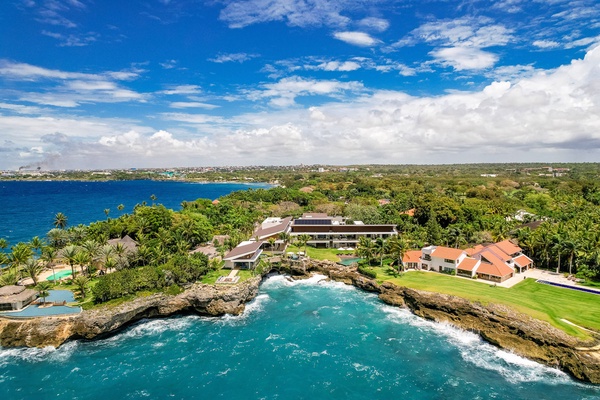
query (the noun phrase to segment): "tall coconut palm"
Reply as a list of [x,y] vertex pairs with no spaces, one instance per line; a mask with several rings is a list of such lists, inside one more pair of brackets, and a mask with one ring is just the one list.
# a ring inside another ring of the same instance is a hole
[[375,241],[374,246],[375,252],[379,255],[380,261],[380,267],[384,266],[383,265],[383,259],[387,253],[388,249],[388,242],[386,239],[382,238],[377,238]]
[[61,229],[56,228],[52,228],[46,235],[49,241],[52,246],[58,249],[62,248],[67,242],[68,238],[68,236],[67,232]]
[[84,266],[89,272],[89,264],[91,261],[89,254],[85,251],[81,249],[79,249],[75,255],[74,259],[74,263],[80,266],[81,272],[82,274],[86,273],[84,271]]
[[5,268],[1,275],[0,276],[0,286],[15,285],[18,283],[21,278],[20,271],[15,267],[11,267],[9,268]]
[[81,293],[81,297],[84,298],[86,297],[88,285],[89,283],[89,278],[85,276],[81,275],[73,279],[73,283]]
[[44,245],[44,241],[40,238],[37,235],[30,240],[29,245],[36,253],[36,254],[39,258],[41,251]]
[[40,273],[44,270],[43,264],[39,262],[39,260],[32,257],[27,259],[25,263],[21,264],[21,268],[26,276],[30,277],[33,281],[33,284],[36,285],[38,284],[38,277]]
[[14,267],[19,268],[20,265],[24,264],[27,260],[33,256],[33,252],[30,246],[25,243],[21,242],[11,247],[11,252],[9,256],[9,263]]
[[45,265],[46,268],[51,268],[53,273],[53,276],[55,276],[55,265],[54,261],[57,255],[57,251],[55,247],[51,246],[44,246],[42,249],[40,259]]
[[60,229],[64,229],[67,226],[68,220],[67,216],[61,212],[59,212],[55,215],[53,224],[56,228]]
[[44,304],[46,299],[50,294],[50,290],[52,286],[50,282],[44,281],[36,285],[35,289],[37,290],[39,297],[42,297]]
[[74,245],[69,245],[62,249],[62,253],[61,255],[62,257],[67,263],[71,268],[72,272],[72,277],[75,278],[76,274],[74,268],[75,263],[76,265],[76,256],[79,252],[79,249]]
[[368,238],[362,235],[359,239],[357,250],[357,254],[361,257],[366,259],[369,264],[371,263],[373,257],[374,251],[374,245],[372,241]]
[[389,239],[389,250],[391,254],[397,261],[398,272],[401,272],[401,270],[404,270],[403,258],[405,254],[408,249],[408,242],[402,237],[395,235]]
[[306,256],[307,247],[307,243],[311,240],[311,236],[307,234],[302,234],[297,237],[297,239],[300,246],[300,247],[304,247],[304,252]]

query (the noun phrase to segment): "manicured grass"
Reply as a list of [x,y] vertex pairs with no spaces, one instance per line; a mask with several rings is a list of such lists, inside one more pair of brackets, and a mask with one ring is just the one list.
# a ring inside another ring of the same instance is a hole
[[588,333],[560,320],[565,319],[577,325],[600,332],[600,296],[592,294],[540,284],[531,279],[527,279],[510,288],[495,286],[491,283],[486,283],[429,272],[409,271],[400,276],[394,275],[391,269],[385,268],[374,268],[378,275],[376,279],[390,281],[398,285],[421,290],[454,295],[485,304],[494,303],[503,304],[538,319],[546,321],[569,334],[583,338],[589,338]]
[[[341,251],[334,248],[316,248],[309,246],[306,247],[306,252],[309,257],[313,259],[322,260],[327,260],[336,262],[340,261],[338,254],[344,254],[351,255],[355,253],[352,251]],[[291,245],[286,250],[286,252],[292,252],[296,253],[299,251],[304,251],[304,247],[299,247]]]
[[[218,269],[220,270],[211,271],[203,277],[201,282],[205,284],[215,284],[217,280],[220,276],[227,276],[232,271],[229,269]],[[243,282],[251,278],[253,275],[252,271],[248,270],[239,270],[237,275],[241,278],[237,281],[239,283]]]

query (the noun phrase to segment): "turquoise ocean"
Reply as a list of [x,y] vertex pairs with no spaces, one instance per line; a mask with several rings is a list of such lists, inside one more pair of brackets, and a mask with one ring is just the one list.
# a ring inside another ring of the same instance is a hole
[[323,277],[315,277],[305,281],[291,282],[279,275],[263,281],[259,296],[248,305],[244,315],[212,318],[189,315],[166,319],[144,320],[109,338],[95,341],[72,341],[57,349],[0,349],[0,399],[212,399],[217,398],[234,399],[600,399],[600,387],[577,383],[563,373],[496,348],[480,340],[476,335],[445,325],[422,320],[405,310],[382,304],[376,296],[339,283],[321,281]]
[[[339,283],[325,282],[321,276],[293,283],[280,275],[264,280],[257,298],[249,304],[243,315],[210,318],[193,315],[141,321],[107,338],[94,341],[73,340],[57,349],[0,349],[0,399],[198,399],[600,399],[600,387],[577,382],[561,372],[496,348],[482,341],[477,335],[445,325],[423,320],[405,310],[383,304],[376,296]],[[17,182],[1,182],[0,205],[5,213],[0,227],[11,243],[45,233],[51,227],[53,215],[58,212],[66,213],[72,225],[105,218],[103,210],[109,207],[114,218],[117,204],[124,203],[126,212],[155,193],[158,202],[177,209],[181,201],[199,198],[216,198],[233,190],[248,189],[247,185],[219,186],[164,182],[137,181],[133,182],[35,182],[29,188]]]

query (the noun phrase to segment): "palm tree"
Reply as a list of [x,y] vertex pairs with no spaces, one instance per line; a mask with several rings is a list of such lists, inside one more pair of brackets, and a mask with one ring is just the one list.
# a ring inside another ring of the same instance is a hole
[[68,233],[63,230],[56,228],[52,228],[46,235],[52,246],[56,248],[61,248],[66,244],[67,240],[67,234]]
[[276,243],[276,239],[273,237],[269,237],[267,241],[269,244],[271,252],[272,251],[274,251],[275,243]]
[[4,250],[5,249],[8,247],[8,241],[4,238],[0,238],[0,249]]
[[44,270],[44,266],[35,258],[31,257],[31,258],[27,259],[25,263],[21,264],[21,267],[24,272],[26,276],[30,277],[33,281],[33,284],[36,285],[38,284],[38,277],[40,273]]
[[361,257],[366,259],[370,265],[373,256],[374,250],[374,245],[372,241],[368,238],[362,235],[359,239],[357,250],[357,254]]
[[14,267],[18,267],[26,262],[30,258],[33,256],[33,252],[30,246],[25,243],[21,242],[16,245],[11,247],[11,252],[9,256],[9,263]]
[[68,219],[66,215],[61,212],[59,212],[55,215],[53,224],[56,228],[60,229],[64,229],[67,225]]
[[375,251],[380,257],[380,267],[384,266],[383,265],[383,259],[386,254],[388,245],[388,241],[386,239],[382,238],[377,238],[374,245]]
[[91,260],[90,256],[87,252],[83,250],[78,250],[74,257],[74,263],[80,266],[81,272],[83,275],[84,273],[84,266],[89,269],[89,264]]
[[110,213],[110,209],[109,208],[105,208],[107,209],[104,209],[104,212],[107,218],[108,218]]
[[155,202],[157,198],[153,193],[150,197],[150,198],[152,201],[152,207],[156,206],[155,205],[154,201]]
[[36,289],[38,292],[39,297],[42,297],[43,301],[44,304],[46,299],[50,294],[49,291],[51,289],[52,285],[47,281],[43,281],[36,285]]
[[[98,260],[99,250],[100,252],[100,244],[97,242],[93,240],[86,240],[81,246],[82,249],[86,254],[88,258],[90,263],[94,264],[94,262]],[[88,266],[88,276],[90,271]]]
[[119,204],[117,207],[118,210],[121,211],[124,209],[124,205],[123,204]]
[[569,239],[562,241],[562,251],[566,254],[564,255],[568,255],[569,261],[569,275],[573,274],[572,273],[573,260],[575,255],[577,252],[578,248],[578,244],[575,240]]
[[307,247],[307,243],[311,240],[311,236],[307,234],[302,234],[297,237],[297,239],[300,246],[300,247],[304,247],[304,253],[306,256]]
[[40,260],[42,260],[45,264],[46,268],[50,267],[52,269],[53,275],[55,277],[54,260],[57,254],[57,251],[55,247],[51,246],[44,246],[41,253]]
[[0,275],[0,286],[15,285],[19,282],[20,278],[20,272],[17,268],[13,267],[11,268],[6,268],[2,273],[2,275]]
[[72,277],[75,278],[75,273],[74,266],[76,263],[76,256],[79,252],[78,248],[74,245],[70,245],[65,247],[62,251],[62,258],[68,263],[71,268],[72,272]]
[[81,275],[73,279],[73,283],[81,293],[81,297],[84,298],[86,297],[87,287],[89,282],[89,278],[85,276]]
[[44,245],[44,241],[37,236],[35,236],[30,240],[29,244],[32,249],[36,251],[38,256],[39,256]]
[[398,235],[394,235],[393,237],[389,239],[389,250],[391,254],[395,257],[397,261],[398,271],[400,274],[401,270],[404,270],[403,258],[405,254],[408,249],[408,244],[406,240]]

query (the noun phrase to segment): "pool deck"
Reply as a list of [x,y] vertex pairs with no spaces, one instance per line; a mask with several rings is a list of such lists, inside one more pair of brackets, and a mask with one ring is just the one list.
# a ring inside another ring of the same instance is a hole
[[[54,272],[53,272],[51,268],[50,269],[44,270],[38,277],[38,282],[46,281],[48,277],[52,276]],[[61,272],[66,270],[71,271],[71,267],[66,264],[59,264],[54,267],[54,271],[57,273]],[[26,278],[21,281],[22,286],[23,285],[33,285],[33,280],[30,278]]]

